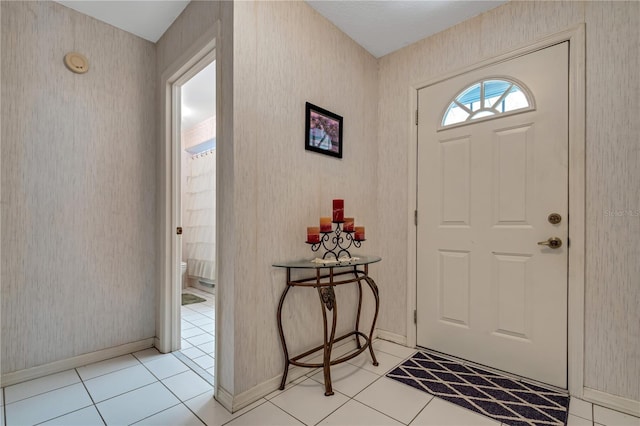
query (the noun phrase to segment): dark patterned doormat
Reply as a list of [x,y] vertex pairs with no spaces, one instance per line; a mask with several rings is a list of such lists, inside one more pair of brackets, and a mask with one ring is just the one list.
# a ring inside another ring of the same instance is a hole
[[514,426],[547,425],[566,425],[569,400],[569,394],[548,389],[453,360],[447,359],[426,351],[420,351],[386,375],[391,378],[463,407],[495,419],[505,424]]

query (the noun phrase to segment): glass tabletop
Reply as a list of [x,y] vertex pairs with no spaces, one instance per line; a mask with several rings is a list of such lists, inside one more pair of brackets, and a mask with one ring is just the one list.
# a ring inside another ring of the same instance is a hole
[[335,261],[328,263],[313,262],[314,259],[303,259],[280,262],[276,262],[271,266],[278,267],[288,268],[307,269],[330,268],[365,265],[381,261],[381,257],[364,255],[354,255],[349,261]]

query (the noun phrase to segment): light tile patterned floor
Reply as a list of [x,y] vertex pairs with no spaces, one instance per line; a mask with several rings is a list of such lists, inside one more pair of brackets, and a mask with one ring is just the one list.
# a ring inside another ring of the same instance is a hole
[[[209,304],[183,306],[183,330],[194,330],[183,337],[184,348],[177,354],[161,354],[153,348],[4,388],[0,400],[0,426],[49,425],[126,425],[130,424],[164,426],[193,425],[276,425],[333,425],[337,426],[374,425],[500,425],[493,420],[387,378],[385,374],[415,352],[411,349],[380,340],[373,342],[380,365],[373,367],[366,352],[346,363],[331,369],[335,395],[324,397],[323,376],[318,370],[309,370],[308,374],[287,385],[285,391],[275,391],[241,411],[231,414],[213,399],[212,387],[214,358],[213,345],[195,344],[207,338],[191,339],[205,335],[213,336],[213,303]],[[640,426],[640,419],[572,398],[567,426]],[[336,347],[336,352],[345,352],[349,346]],[[202,318],[209,318],[211,326],[204,322]]]

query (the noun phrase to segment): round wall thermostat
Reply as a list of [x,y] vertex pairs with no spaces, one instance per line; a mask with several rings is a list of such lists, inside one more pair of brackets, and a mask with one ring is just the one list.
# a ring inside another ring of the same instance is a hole
[[65,55],[64,60],[65,64],[69,70],[75,73],[83,74],[87,72],[89,68],[88,60],[85,56],[79,53],[75,52],[71,52]]

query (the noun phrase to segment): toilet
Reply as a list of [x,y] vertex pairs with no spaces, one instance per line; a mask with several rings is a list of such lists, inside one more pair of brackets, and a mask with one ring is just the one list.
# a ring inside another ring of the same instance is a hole
[[183,289],[187,287],[187,273],[186,275],[187,269],[187,263],[185,262],[181,262],[181,279],[182,287]]

